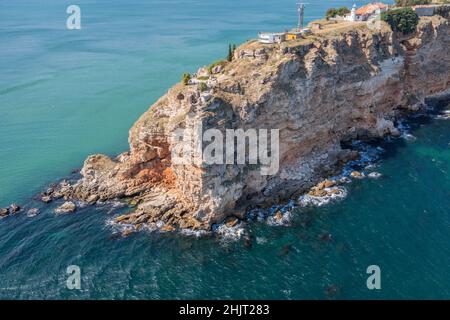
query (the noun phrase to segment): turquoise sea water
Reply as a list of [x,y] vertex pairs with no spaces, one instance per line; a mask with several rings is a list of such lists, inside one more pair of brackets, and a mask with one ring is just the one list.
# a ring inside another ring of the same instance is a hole
[[[331,298],[325,291],[336,291],[332,298],[344,299],[389,298],[450,298],[450,121],[419,117],[411,121],[411,132],[417,140],[400,139],[381,145],[384,149],[376,169],[384,175],[378,180],[363,179],[350,184],[348,197],[340,202],[319,208],[296,210],[290,227],[276,227],[256,222],[248,226],[255,240],[250,248],[241,241],[225,243],[216,238],[196,239],[178,235],[139,233],[126,238],[111,237],[113,231],[106,221],[123,209],[84,208],[72,215],[54,216],[52,204],[32,219],[22,215],[0,220],[0,298],[194,298],[238,298],[311,299]],[[225,56],[228,43],[240,43],[255,36],[258,31],[286,29],[296,24],[295,1],[233,1],[203,0],[189,1],[153,0],[77,1],[82,13],[82,29],[70,31],[65,28],[66,8],[73,2],[63,0],[33,1],[0,1],[0,208],[14,201],[25,204],[49,183],[66,176],[90,154],[99,152],[113,155],[127,149],[128,130],[137,118],[185,72]],[[307,7],[307,21],[320,18],[328,7],[367,3],[368,1],[335,1],[315,0]],[[373,264],[381,266],[382,290],[372,292],[366,288],[366,267]],[[80,266],[82,274],[81,290],[67,290],[66,285],[66,267],[74,264]],[[331,240],[325,242],[323,234],[331,234]]]

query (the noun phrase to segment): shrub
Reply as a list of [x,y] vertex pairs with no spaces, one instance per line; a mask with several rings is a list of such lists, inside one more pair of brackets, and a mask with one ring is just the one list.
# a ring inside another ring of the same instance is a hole
[[327,19],[336,17],[337,16],[343,16],[351,12],[347,7],[340,7],[342,8],[334,9],[336,8],[331,8],[326,11],[326,17]]
[[207,83],[201,82],[199,83],[198,84],[198,90],[201,92],[203,92],[207,90],[208,88],[206,84]]
[[350,13],[351,11],[346,7],[342,7],[337,10],[337,15],[339,16],[343,16]]
[[212,74],[212,69],[217,66],[219,65],[223,65],[222,66],[226,64],[226,61],[224,60],[220,60],[218,61],[217,61],[208,66],[207,71],[208,69],[209,74]]
[[183,84],[186,85],[188,84],[190,79],[191,79],[191,75],[188,73],[184,73],[182,79]]
[[444,6],[444,5],[436,8],[434,14],[440,15],[445,18],[449,17],[450,15],[450,6]]
[[329,8],[326,12],[326,18],[328,19],[336,16],[337,12],[336,14],[336,9],[334,8]]
[[419,18],[415,11],[410,8],[402,8],[400,9],[396,9],[382,13],[381,19],[386,22],[390,25],[393,31],[398,31],[407,34],[411,33],[415,31],[419,21]]
[[398,6],[404,6],[402,7],[409,6],[413,6],[417,5],[430,4],[431,2],[431,0],[397,0],[395,1]]

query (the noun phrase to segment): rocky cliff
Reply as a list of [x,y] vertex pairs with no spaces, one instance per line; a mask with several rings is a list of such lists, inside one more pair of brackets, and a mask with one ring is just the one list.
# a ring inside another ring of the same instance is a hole
[[[397,134],[396,119],[404,113],[417,110],[428,96],[450,93],[450,29],[448,20],[436,16],[421,19],[417,32],[409,36],[395,34],[384,23],[379,30],[370,30],[363,25],[340,32],[313,34],[301,40],[271,45],[263,45],[254,41],[246,43],[237,49],[233,61],[213,70],[206,87],[178,84],[156,102],[132,127],[129,134],[130,150],[113,159],[104,155],[89,156],[81,171],[82,178],[73,185],[65,186],[62,192],[68,197],[93,203],[116,198],[128,198],[135,207],[129,214],[119,217],[118,222],[138,225],[153,224],[168,230],[179,228],[207,229],[229,216],[241,217],[250,206],[263,206],[288,199],[310,188],[323,178],[335,173],[345,162],[357,156],[354,151],[343,148],[344,142],[354,139],[382,137],[389,134]],[[274,175],[262,175],[260,166],[245,164],[208,164],[198,158],[189,163],[179,164],[173,161],[174,150],[187,143],[174,138],[174,133],[181,129],[195,128],[201,126],[204,130],[212,128],[225,132],[228,128],[257,129],[279,129],[279,170]]]

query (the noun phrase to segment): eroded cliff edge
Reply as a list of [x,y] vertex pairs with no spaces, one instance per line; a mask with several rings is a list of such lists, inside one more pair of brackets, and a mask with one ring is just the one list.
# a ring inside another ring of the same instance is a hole
[[[66,197],[93,203],[118,198],[130,198],[137,206],[128,214],[119,218],[117,222],[135,224],[159,224],[170,230],[177,228],[210,229],[212,225],[231,215],[241,216],[249,206],[270,204],[288,199],[314,185],[323,178],[335,173],[344,162],[358,155],[341,147],[342,142],[364,137],[371,138],[396,133],[395,122],[400,115],[419,109],[427,96],[450,94],[450,29],[448,20],[435,16],[430,18],[422,18],[415,35],[403,36],[393,33],[387,25],[375,31],[362,27],[334,34],[311,35],[306,39],[274,45],[264,45],[254,42],[246,43],[236,50],[234,60],[213,76],[207,91],[200,92],[197,86],[176,85],[145,112],[130,130],[129,137],[130,150],[113,159],[104,155],[89,156],[81,171],[82,178],[73,185],[63,185],[63,192]],[[201,123],[203,129],[214,128],[224,131],[229,128],[280,129],[280,169],[276,175],[262,176],[258,167],[250,165],[209,165],[202,163],[180,165],[174,164],[171,157],[173,149],[182,142],[172,139],[176,129],[191,128]]]

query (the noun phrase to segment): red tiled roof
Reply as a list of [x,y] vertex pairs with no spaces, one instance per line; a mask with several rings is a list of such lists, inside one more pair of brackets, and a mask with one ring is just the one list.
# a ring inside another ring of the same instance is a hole
[[374,13],[376,10],[381,9],[386,9],[387,7],[388,6],[382,3],[372,3],[367,5],[366,5],[356,10],[356,14],[359,15],[366,15]]

